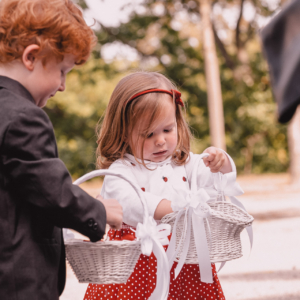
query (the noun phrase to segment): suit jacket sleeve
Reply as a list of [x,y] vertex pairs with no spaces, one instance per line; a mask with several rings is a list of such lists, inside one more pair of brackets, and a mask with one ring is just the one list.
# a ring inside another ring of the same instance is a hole
[[80,188],[73,185],[71,177],[64,164],[58,157],[56,143],[52,125],[47,115],[39,107],[26,109],[21,112],[18,112],[12,119],[4,135],[3,151],[4,155],[3,166],[8,179],[8,184],[15,192],[20,201],[26,201],[42,211],[53,223],[56,227],[62,227],[71,228],[87,236],[93,241],[101,239],[105,231],[106,217],[105,208],[101,202],[91,197]]

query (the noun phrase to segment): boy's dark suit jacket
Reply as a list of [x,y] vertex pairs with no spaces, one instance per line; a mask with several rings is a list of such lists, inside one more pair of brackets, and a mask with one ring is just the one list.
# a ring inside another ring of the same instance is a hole
[[273,18],[264,28],[261,32],[264,53],[268,61],[274,96],[278,104],[278,118],[279,122],[284,123],[288,122],[293,116],[300,102],[300,24],[300,0],[294,0],[292,1],[287,1],[280,12],[276,15]]
[[6,77],[0,76],[0,300],[57,300],[62,292],[65,284],[65,251],[62,236],[62,227],[74,229],[87,236],[93,241],[100,240],[105,232],[106,214],[103,204],[91,197],[78,187],[73,185],[71,178],[64,164],[58,157],[57,148],[52,125],[49,119],[43,110],[35,105],[33,98],[25,88],[17,82]]

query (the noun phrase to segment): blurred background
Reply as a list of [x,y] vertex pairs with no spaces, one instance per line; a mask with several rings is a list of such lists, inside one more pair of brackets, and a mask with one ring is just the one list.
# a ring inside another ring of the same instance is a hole
[[[77,177],[94,169],[96,141],[95,126],[103,114],[113,89],[120,78],[133,70],[159,71],[171,79],[182,93],[187,109],[187,118],[194,134],[193,151],[200,152],[212,144],[210,132],[207,96],[208,87],[205,75],[205,60],[202,18],[200,14],[200,1],[104,0],[81,0],[76,2],[83,8],[87,23],[93,26],[99,42],[87,64],[80,68],[73,70],[67,77],[67,87],[65,93],[60,93],[48,102],[46,110],[54,125],[60,156],[67,166],[73,176]],[[279,11],[283,1],[277,0],[230,0],[206,1],[211,4],[211,24],[219,74],[213,81],[221,82],[225,139],[228,153],[235,159],[239,174],[252,174],[287,172],[289,165],[289,157],[287,137],[287,126],[279,125],[276,120],[276,105],[272,99],[267,64],[263,57],[258,32],[271,17]],[[219,117],[211,119],[211,123],[218,122]]]
[[[295,139],[300,130],[290,130],[291,125],[282,125],[277,122],[277,108],[272,96],[267,64],[263,56],[259,32],[288,0],[175,0],[72,0],[82,7],[87,23],[94,29],[98,39],[98,43],[90,59],[83,67],[74,69],[67,77],[66,92],[58,94],[49,101],[45,109],[53,122],[60,155],[74,179],[95,169],[96,126],[103,114],[116,83],[127,74],[135,70],[158,71],[170,78],[178,87],[186,104],[186,116],[195,138],[192,143],[192,151],[200,153],[208,146],[213,145],[223,148],[233,157],[238,169],[238,180],[246,194],[240,198],[254,218],[254,244],[251,254],[246,236],[242,236],[244,243],[244,258],[228,263],[220,273],[220,278],[227,300],[263,300],[300,299],[300,240],[299,235],[300,217],[299,189],[300,172],[292,172],[291,160],[300,141]],[[61,300],[82,299],[86,288],[86,284],[79,284],[69,268],[68,281]],[[101,182],[83,186],[92,195],[97,195]]]

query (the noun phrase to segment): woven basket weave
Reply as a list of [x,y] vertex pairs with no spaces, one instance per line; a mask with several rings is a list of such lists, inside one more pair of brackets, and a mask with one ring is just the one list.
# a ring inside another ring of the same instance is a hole
[[70,240],[65,242],[66,248],[66,256],[69,263],[79,282],[84,283],[113,284],[117,284],[126,283],[130,275],[134,270],[134,268],[141,253],[141,246],[139,241],[110,241],[93,243],[89,242],[85,242],[78,240]]
[[[210,200],[206,203],[211,207],[211,215],[205,223],[206,237],[209,247],[210,259],[212,263],[228,261],[238,258],[242,256],[242,250],[240,236],[241,231],[246,227],[251,225],[253,221],[253,217],[237,206],[229,202],[225,201]],[[176,249],[179,245],[179,250],[178,255],[175,260],[178,262],[183,249],[183,242],[179,241],[184,240],[186,228],[185,230],[184,213],[178,221],[176,231]],[[188,252],[185,263],[192,264],[198,264],[198,260],[192,224],[191,225],[191,238]],[[161,223],[170,224],[173,232],[174,223],[178,212],[174,212],[163,217]],[[208,229],[207,221],[208,222],[210,230]],[[197,228],[195,231],[197,235]]]
[[[72,239],[70,240],[65,240],[66,253],[66,257],[79,282],[84,283],[113,284],[119,284],[126,283],[131,274],[132,273],[141,253],[141,241],[103,241],[94,243],[90,242],[85,242],[81,240]],[[99,170],[88,173],[73,183],[76,184],[80,184],[85,181],[98,176],[108,175],[120,177],[132,184],[128,179],[121,175],[107,170]],[[144,200],[139,188],[133,185],[133,187],[136,191],[142,202],[144,211],[144,220],[148,215],[148,211]]]

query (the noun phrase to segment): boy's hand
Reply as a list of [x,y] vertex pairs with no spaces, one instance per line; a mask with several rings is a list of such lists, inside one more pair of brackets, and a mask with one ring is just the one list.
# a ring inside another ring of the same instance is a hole
[[223,173],[228,173],[232,171],[231,165],[229,159],[225,153],[220,149],[215,147],[210,147],[206,149],[205,149],[203,153],[207,153],[210,155],[207,157],[203,158],[203,160],[206,166],[209,167],[212,173],[222,172]]
[[99,195],[95,198],[102,202],[105,208],[106,212],[106,223],[109,224],[112,229],[116,230],[120,229],[122,224],[123,218],[123,212],[122,207],[116,199],[104,199]]

